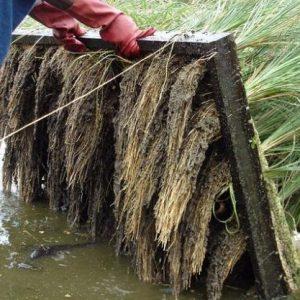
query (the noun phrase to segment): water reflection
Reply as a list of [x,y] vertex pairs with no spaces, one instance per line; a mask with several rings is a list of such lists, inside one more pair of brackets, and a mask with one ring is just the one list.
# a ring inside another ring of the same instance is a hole
[[[4,206],[4,200],[1,191],[2,191],[1,184],[0,185],[0,245],[8,245],[10,244],[9,239],[9,233],[7,229],[5,227],[5,223],[10,217],[11,216],[7,215],[7,212]],[[2,167],[2,160],[5,148],[4,147],[4,143],[2,146],[0,143],[0,182],[2,182],[2,171],[1,173]]]
[[0,199],[0,245],[8,245],[10,244],[9,239],[9,234],[5,227],[4,226],[5,221],[7,221],[8,216],[5,214],[3,204],[3,200]]

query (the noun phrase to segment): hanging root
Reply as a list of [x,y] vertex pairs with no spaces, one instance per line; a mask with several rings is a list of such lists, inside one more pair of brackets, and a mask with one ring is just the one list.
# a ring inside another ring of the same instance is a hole
[[171,254],[169,258],[171,269],[171,276],[176,295],[181,291],[190,287],[192,277],[201,273],[204,260],[206,255],[207,247],[207,241],[209,233],[209,225],[212,218],[212,212],[214,204],[222,190],[230,183],[230,174],[228,164],[220,155],[213,151],[201,173],[203,173],[198,181],[197,188],[192,199],[187,206],[183,219],[177,232],[172,237],[169,251]]
[[[116,133],[115,212],[118,223],[117,231],[119,252],[122,247],[134,255],[139,277],[146,281],[164,281],[170,278],[176,293],[190,286],[192,276],[201,272],[206,252],[208,229],[215,201],[222,190],[229,184],[230,178],[227,161],[213,153],[208,160],[206,158],[209,147],[220,137],[220,128],[217,111],[213,101],[207,101],[200,105],[194,105],[195,96],[199,91],[199,82],[205,74],[205,65],[201,59],[185,65],[185,62],[169,56],[155,57],[151,63],[142,65],[134,72],[128,73],[121,83],[120,107],[116,124]],[[207,160],[206,167],[202,165]]]
[[224,283],[229,274],[246,250],[246,237],[242,230],[238,232],[233,234],[229,234],[225,229],[214,236],[212,242],[213,244],[211,248],[209,263],[207,274],[207,295],[208,299],[215,300],[220,299]]
[[115,124],[115,146],[116,158],[115,162],[114,183],[115,200],[114,207],[115,205],[116,218],[118,218],[118,214],[121,209],[122,193],[123,184],[121,179],[123,167],[122,163],[124,159],[128,145],[129,141],[128,132],[128,124],[129,126],[128,117],[131,115],[140,91],[140,85],[142,81],[147,68],[144,64],[140,64],[138,67],[125,74],[120,84],[120,106],[116,117]]
[[4,136],[9,116],[7,109],[9,101],[9,99],[12,89],[14,82],[15,75],[17,72],[19,65],[19,59],[20,61],[22,50],[18,47],[12,47],[6,59],[1,67],[0,78],[0,100],[1,98],[0,105],[0,139]]
[[[17,182],[20,190],[20,195],[23,200],[27,202],[32,202],[41,197],[42,192],[42,188],[39,181],[39,176],[36,172],[36,162],[37,158],[35,148],[38,147],[33,126],[15,135],[8,141],[4,159],[3,174],[3,186],[5,191],[10,191],[11,187],[13,181]],[[33,120],[35,116],[35,97],[36,81],[43,54],[43,49],[36,47],[31,47],[25,49],[19,62],[18,70],[15,77],[13,85],[11,89],[10,96],[7,108],[9,118],[6,129],[7,133],[14,131]]]
[[[231,181],[227,157],[223,152],[218,114],[212,96],[209,75],[206,71],[206,62],[202,59],[194,60],[163,53],[144,61],[124,74],[120,82],[112,82],[115,70],[121,67],[111,53],[102,51],[83,55],[68,54],[62,48],[50,47],[45,51],[38,47],[22,49],[14,46],[0,74],[0,95],[2,99],[0,106],[0,135],[10,133],[30,122],[78,98],[82,99],[48,118],[14,135],[8,140],[5,156],[3,181],[5,190],[10,190],[13,181],[18,183],[22,198],[27,202],[47,198],[51,209],[67,211],[69,223],[73,226],[86,226],[93,238],[100,235],[116,240],[117,253],[131,254],[139,278],[145,281],[171,283],[175,294],[190,287],[193,279],[207,272],[207,291],[210,299],[216,299],[220,297],[224,281],[245,250],[246,241],[243,233],[227,234],[220,223],[215,230],[214,224],[220,220],[212,217],[225,211],[214,211],[215,203],[222,203],[224,193]],[[109,84],[97,88],[109,80]]]
[[[125,107],[119,109],[122,114],[118,117],[118,129],[123,131],[123,135],[118,134],[119,140],[117,140],[117,155],[123,159],[119,166],[120,172],[120,177],[117,181],[122,184],[116,197],[116,212],[120,228],[122,223],[124,227],[126,239],[129,241],[134,239],[138,240],[141,233],[141,224],[143,221],[143,215],[149,206],[158,189],[160,178],[164,164],[166,133],[165,121],[166,117],[165,113],[166,109],[169,89],[174,80],[176,68],[183,63],[167,55],[156,57],[153,59],[150,65],[145,67],[146,69],[143,73],[143,77],[139,93],[130,91],[131,83],[130,81],[122,83],[123,96],[132,95],[138,95],[136,100],[131,97],[128,99],[121,98],[120,105]],[[136,78],[134,75],[133,79],[135,82]]]
[[[114,162],[113,139],[113,129],[112,120],[114,116],[114,108],[117,103],[117,95],[114,91],[114,83],[107,86],[103,89],[90,94],[85,100],[73,105],[70,110],[67,120],[65,137],[66,145],[66,167],[67,181],[69,192],[69,219],[74,226],[86,221],[90,226],[92,235],[95,237],[98,230],[101,222],[101,217],[103,218],[108,205],[106,202],[112,188],[112,175]],[[78,97],[88,92],[105,81],[112,76],[112,59],[105,58],[108,54],[104,52],[84,59],[84,61],[79,60],[73,64],[73,68],[82,70],[80,74],[73,84],[74,88],[74,97]]]
[[[46,200],[46,196],[44,193],[44,188],[46,184],[47,172],[48,137],[47,132],[47,120],[44,120],[36,124],[32,127],[33,131],[33,136],[32,147],[28,148],[27,158],[27,165],[24,170],[26,178],[31,178],[31,184],[25,181],[23,186],[21,182],[19,185],[24,192],[27,188],[27,198],[23,191],[23,199],[27,202],[38,200]],[[48,113],[52,105],[52,102],[56,100],[58,94],[56,89],[59,89],[59,83],[56,82],[54,87],[54,84],[52,74],[48,65],[56,50],[56,46],[48,49],[40,58],[43,61],[39,67],[38,75],[36,80],[35,93],[34,95],[35,99],[34,115],[33,119],[37,119],[46,113]]]
[[[67,210],[69,202],[67,188],[66,177],[65,154],[65,134],[66,120],[70,109],[65,109],[48,119],[47,133],[48,135],[48,159],[47,163],[48,169],[47,183],[46,190],[50,208],[54,210]],[[81,72],[80,68],[73,69],[74,62],[78,58],[66,52],[62,49],[58,49],[49,62],[47,74],[51,77],[49,88],[57,91],[57,96],[52,97],[51,102],[51,109],[55,109],[63,105],[72,100],[74,96],[73,85]]]
[[[118,227],[116,234],[116,240],[117,242],[116,251],[119,255],[123,247],[124,235],[124,221],[123,223],[121,213],[124,194],[123,190],[124,188],[124,183],[121,178],[124,167],[122,163],[126,154],[127,147],[130,140],[128,134],[128,116],[131,115],[140,91],[141,83],[149,65],[145,66],[145,64],[141,64],[124,75],[120,83],[120,106],[114,123],[115,125],[115,154],[114,187],[114,196],[115,194],[114,207],[115,217]],[[128,240],[127,245],[128,247]]]
[[168,105],[168,141],[166,159],[166,165],[162,180],[162,187],[159,195],[159,199],[155,206],[156,228],[158,239],[165,248],[173,232],[177,231],[179,225],[187,205],[191,198],[196,186],[197,175],[205,158],[205,154],[209,145],[219,134],[219,124],[215,107],[213,103],[206,103],[197,111],[193,111],[192,107],[200,79],[202,79],[205,71],[204,63],[200,60],[187,64],[179,73],[177,79],[171,90],[170,99]]
[[146,282],[151,282],[157,283],[166,282],[167,276],[167,270],[165,270],[167,258],[166,253],[156,245],[155,238],[155,220],[153,216],[149,212],[148,216],[144,215],[145,220],[142,225],[140,237],[136,242],[135,262],[136,268],[137,273],[140,279]]

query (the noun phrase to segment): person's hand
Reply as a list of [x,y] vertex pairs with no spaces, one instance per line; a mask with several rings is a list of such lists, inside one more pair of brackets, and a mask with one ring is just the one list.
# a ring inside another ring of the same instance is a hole
[[121,55],[127,57],[138,57],[140,54],[140,48],[137,42],[138,39],[153,35],[155,33],[155,29],[151,28],[147,30],[140,30],[132,19],[124,14],[120,14],[110,25],[104,27],[100,32],[101,37],[106,41],[114,44],[118,46]]
[[[70,1],[70,5],[64,11],[79,21],[88,26],[94,28],[101,28],[100,35],[106,41],[116,45],[121,55],[128,57],[135,57],[140,55],[140,49],[137,42],[137,39],[149,36],[154,34],[155,29],[151,28],[144,31],[139,29],[133,20],[115,8],[100,0],[76,0]],[[53,5],[58,1],[47,0]]]
[[79,26],[75,19],[92,28],[101,28],[100,33],[101,37],[106,41],[116,45],[121,55],[127,57],[136,57],[140,55],[140,49],[137,40],[154,34],[156,30],[152,28],[145,30],[140,30],[132,19],[124,14],[120,11],[104,2],[99,0],[85,0],[63,1],[58,5],[56,0],[47,0],[50,4],[44,2],[35,6],[30,15],[49,28],[53,28],[55,37],[64,45],[67,50],[75,52],[81,52],[86,51],[85,45],[76,38],[86,33]]
[[81,29],[77,21],[65,12],[54,7],[44,2],[36,5],[32,10],[30,14],[33,18],[49,28],[52,28],[53,30],[54,37],[63,45],[66,50],[73,52],[84,52],[87,50],[85,45],[80,41],[77,38],[85,34],[85,30]]

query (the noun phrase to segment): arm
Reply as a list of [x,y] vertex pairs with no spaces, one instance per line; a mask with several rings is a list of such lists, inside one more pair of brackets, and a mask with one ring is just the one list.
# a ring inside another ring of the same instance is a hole
[[47,27],[52,28],[54,36],[59,42],[63,44],[66,50],[73,52],[84,52],[86,49],[85,45],[76,38],[83,35],[84,35],[85,31],[81,29],[77,21],[65,12],[52,6],[48,3],[42,2],[37,4],[32,10],[30,14],[32,17]]
[[0,49],[0,67],[2,62],[5,57],[9,47],[11,39],[11,33],[19,24],[28,13],[36,0],[0,0],[0,34],[1,38]]
[[124,14],[120,11],[104,2],[99,0],[48,0],[46,1],[60,10],[64,10],[66,14],[76,19],[86,25],[93,28],[101,28],[100,33],[102,39],[117,46],[121,55],[128,57],[139,56],[140,50],[137,41],[137,39],[154,34],[155,30],[152,28],[144,31],[140,30],[132,19]]
[[0,14],[0,33],[1,37],[0,54],[0,68],[2,62],[7,54],[10,43],[11,31],[12,33],[13,28],[12,7],[12,3],[9,1],[0,0],[1,7]]

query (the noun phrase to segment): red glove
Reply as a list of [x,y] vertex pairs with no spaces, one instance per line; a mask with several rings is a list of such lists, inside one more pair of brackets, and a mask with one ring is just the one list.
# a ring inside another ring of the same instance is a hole
[[[137,39],[149,36],[154,34],[155,29],[151,28],[144,31],[140,30],[132,19],[124,14],[120,11],[104,2],[97,0],[78,0],[70,1],[67,2],[73,2],[65,11],[70,15],[89,27],[96,28],[102,28],[100,32],[101,37],[106,41],[115,44],[118,48],[121,55],[128,57],[135,57],[140,55],[140,49],[137,43]],[[47,0],[54,6],[57,0]],[[65,0],[60,1],[64,2]]]
[[138,57],[140,54],[140,47],[138,46],[137,39],[142,38],[153,35],[156,31],[153,27],[143,31],[138,29],[138,28],[134,21],[129,17],[121,13],[109,26],[103,28],[100,32],[100,34],[103,40],[110,42],[117,45],[119,49],[121,55],[128,57]]
[[30,14],[32,17],[44,25],[48,27],[53,29],[54,36],[59,42],[63,44],[66,50],[73,52],[83,52],[87,50],[84,44],[76,38],[85,34],[85,30],[81,29],[77,21],[69,15],[63,11],[52,6],[46,3],[42,3],[34,7]]

